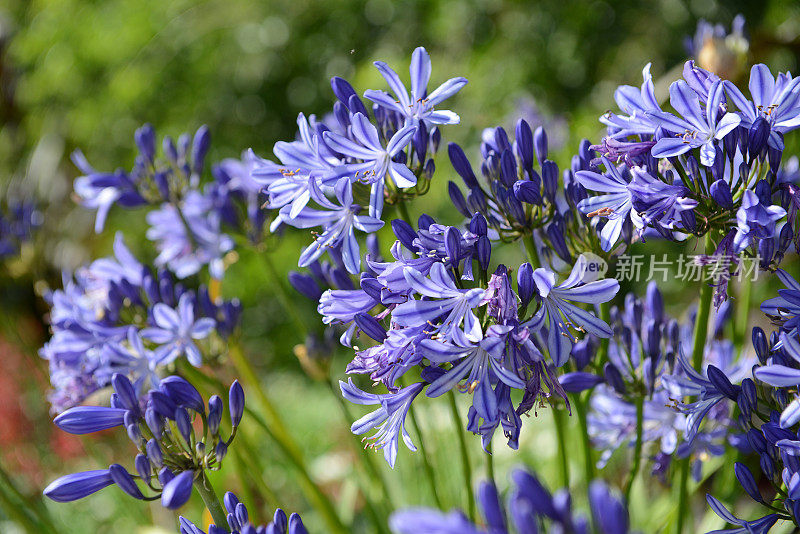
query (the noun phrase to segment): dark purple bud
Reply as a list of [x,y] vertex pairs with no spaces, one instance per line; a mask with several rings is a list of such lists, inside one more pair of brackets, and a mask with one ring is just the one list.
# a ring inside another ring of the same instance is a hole
[[567,246],[562,228],[554,222],[549,225],[546,229],[546,233],[551,245],[558,256],[565,261],[570,262],[572,259]]
[[584,138],[581,141],[579,145],[579,149],[578,153],[580,157],[581,161],[581,168],[586,169],[590,168],[591,162],[596,156],[596,152],[591,149],[592,144],[589,140]]
[[741,389],[741,394],[745,396],[748,400],[749,404],[754,407],[757,405],[757,392],[756,387],[754,381],[750,378],[746,378],[742,380]]
[[[688,176],[694,183],[701,181],[702,179],[698,162],[694,155],[690,155],[686,158],[685,168]],[[685,184],[688,186],[691,184]]]
[[644,335],[645,337],[645,346],[647,354],[651,358],[656,360],[660,357],[661,353],[660,347],[661,343],[661,334],[660,325],[651,319],[646,322]]
[[145,421],[148,427],[155,437],[159,437],[163,434],[164,425],[162,417],[157,414],[153,407],[148,406],[145,412]]
[[775,251],[775,241],[771,238],[763,238],[758,241],[758,256],[760,260],[759,264],[762,269],[767,270],[771,264]]
[[625,395],[626,391],[624,380],[618,368],[609,362],[604,365],[603,371],[605,380],[615,391],[621,395]]
[[225,441],[220,441],[217,445],[215,449],[215,453],[217,461],[221,461],[226,455],[228,450],[228,446]]
[[658,324],[662,323],[664,316],[664,307],[662,295],[655,281],[650,281],[647,286],[645,303],[646,309],[652,319]]
[[356,95],[351,95],[348,101],[347,105],[349,110],[350,110],[351,114],[360,113],[366,117],[370,116],[362,100]]
[[245,400],[244,390],[236,379],[231,386],[229,392],[229,410],[233,427],[237,427],[241,421],[244,412]]
[[530,263],[526,262],[520,265],[517,274],[517,280],[518,296],[520,297],[522,306],[525,307],[529,304],[534,294],[535,286],[533,279],[533,268]]
[[55,418],[54,423],[62,430],[69,433],[78,435],[91,433],[123,425],[127,411],[120,408],[116,408],[89,406],[78,406],[67,410]]
[[112,377],[112,385],[119,398],[119,400],[124,407],[138,414],[139,408],[138,397],[134,388],[129,379],[125,376],[116,372]]
[[184,471],[173,478],[164,485],[161,498],[162,506],[169,509],[177,509],[184,505],[189,499],[192,493],[194,474],[192,471]]
[[680,341],[680,326],[677,320],[671,319],[667,325],[666,331],[667,335],[667,339],[670,347],[673,351],[677,349],[679,345]]
[[770,131],[770,126],[768,122],[763,116],[759,116],[752,124],[748,132],[748,145],[749,161],[750,161],[759,156],[766,147]]
[[491,245],[490,241],[486,235],[484,235],[479,237],[476,245],[476,249],[478,261],[482,270],[488,270],[491,258]]
[[708,378],[721,394],[735,402],[737,398],[739,390],[736,386],[732,385],[730,381],[727,377],[724,372],[714,365],[708,365],[707,370]]
[[460,146],[455,143],[449,143],[448,148],[449,157],[452,164],[457,173],[461,176],[468,188],[472,189],[479,186],[477,180],[469,162]]
[[126,431],[129,438],[134,444],[138,447],[144,439],[141,433],[140,427],[137,423],[133,423],[126,426]]
[[174,415],[177,406],[171,398],[162,392],[157,390],[151,390],[149,394],[149,404],[158,415],[164,418],[171,419]]
[[304,273],[300,273],[296,271],[291,271],[288,275],[289,282],[296,291],[312,301],[317,302],[322,294],[322,290],[312,276]]
[[168,177],[168,172],[163,171],[158,171],[154,172],[153,179],[161,196],[163,200],[168,201],[170,198],[170,191]]
[[500,165],[501,171],[500,175],[503,185],[510,188],[516,182],[518,177],[517,172],[517,165],[515,157],[510,149],[507,149],[502,152],[500,159]]
[[456,228],[451,226],[446,228],[444,239],[444,248],[451,266],[457,266],[461,258],[461,250],[460,243],[462,238],[460,231]]
[[59,478],[52,482],[44,489],[43,494],[52,500],[58,502],[69,502],[81,499],[98,491],[112,484],[113,480],[108,470],[104,469],[70,474]]
[[155,157],[156,143],[155,131],[149,123],[146,123],[135,131],[135,142],[141,154],[148,163],[152,163]]
[[377,342],[381,343],[387,338],[387,333],[383,326],[373,317],[371,315],[364,313],[359,313],[354,316],[354,321],[359,329]]
[[548,158],[548,142],[546,133],[543,127],[539,125],[534,132],[533,137],[533,141],[536,152],[536,155],[540,165]]
[[432,154],[437,154],[441,141],[441,130],[437,127],[433,127],[430,137],[430,142],[431,146],[430,149]]
[[411,226],[405,221],[401,219],[396,219],[391,221],[392,230],[397,238],[408,250],[412,251],[416,248],[413,243],[418,236]]
[[506,532],[506,525],[505,514],[501,505],[498,493],[494,484],[484,481],[479,486],[477,493],[477,500],[480,505],[488,532]]
[[712,167],[712,177],[716,180],[722,179],[724,177],[725,161],[723,150],[718,145],[714,147],[715,153],[715,158]]
[[287,529],[288,525],[288,521],[287,517],[285,513],[281,508],[277,508],[274,513],[273,518],[273,522],[278,532],[283,532]]
[[522,162],[523,168],[528,168],[532,167],[534,158],[534,152],[533,135],[529,124],[523,119],[518,119],[515,129],[515,146],[516,152]]
[[146,482],[150,479],[152,475],[152,471],[151,464],[149,460],[146,455],[142,454],[137,454],[134,462],[136,470],[141,479]]
[[448,192],[452,202],[456,209],[465,217],[470,217],[471,214],[466,201],[460,189],[453,181],[448,181]]
[[564,390],[569,393],[578,393],[592,388],[603,381],[603,378],[591,373],[579,371],[564,374],[560,378],[560,383]]
[[738,142],[739,132],[739,128],[735,128],[723,138],[723,146],[726,156],[730,158],[735,154],[736,148]]
[[175,478],[175,474],[169,469],[164,467],[159,470],[158,475],[158,479],[162,487],[162,488],[168,483]]
[[756,326],[752,330],[751,339],[752,337],[752,344],[759,360],[762,364],[766,364],[766,361],[769,355],[769,347],[767,338],[765,333],[761,327]]
[[206,409],[201,395],[193,385],[181,377],[177,376],[169,376],[162,380],[160,386],[163,391],[172,398],[176,404],[193,410],[198,413],[203,413]]
[[749,133],[747,128],[740,125],[737,129],[737,138],[740,152],[745,156],[748,152],[748,147]]
[[518,201],[530,204],[541,205],[542,200],[538,185],[528,180],[514,182],[513,188],[514,196]]
[[144,496],[140,491],[133,478],[120,464],[113,464],[109,466],[109,474],[116,485],[123,491],[132,497],[140,500],[144,500]]
[[712,198],[718,205],[724,209],[733,209],[734,203],[729,184],[723,179],[719,179],[712,184],[710,188],[710,193]]
[[287,534],[308,534],[308,532],[302,521],[301,517],[297,513],[293,513],[289,516]]
[[187,444],[191,443],[191,438],[193,431],[190,417],[186,409],[180,407],[175,410],[174,419],[179,432]]
[[759,198],[759,202],[765,206],[769,206],[772,204],[771,200],[772,194],[772,190],[770,184],[768,180],[761,180],[756,183],[753,190],[757,197]]
[[589,488],[589,502],[592,515],[601,532],[612,533],[624,533],[629,531],[629,520],[628,511],[623,502],[614,497],[605,483],[600,480],[591,481]]
[[216,435],[218,433],[223,411],[223,403],[221,398],[217,395],[213,395],[209,400],[208,424],[210,435]]
[[237,520],[241,525],[245,525],[249,523],[249,515],[246,508],[244,504],[238,503],[234,510],[234,514]]
[[424,162],[426,157],[429,140],[428,132],[423,121],[420,121],[417,127],[417,129],[412,138],[413,148],[419,162]]
[[146,450],[147,456],[150,461],[154,466],[159,467],[163,466],[163,455],[160,447],[158,443],[155,439],[149,439],[146,444]]
[[417,224],[419,230],[429,230],[432,225],[436,224],[435,219],[429,215],[424,213],[419,216]]
[[346,106],[343,102],[338,101],[334,103],[333,109],[333,113],[343,130],[350,126],[350,119],[349,112]]
[[754,406],[750,404],[748,397],[740,392],[739,396],[737,398],[737,404],[741,413],[739,414],[742,419],[742,428],[746,428],[750,424],[746,421],[749,421],[751,417]]
[[574,344],[570,353],[576,364],[577,371],[583,370],[591,361],[596,351],[596,348],[590,336],[588,336]]
[[762,454],[759,461],[762,471],[768,479],[774,479],[775,475],[774,463],[771,458],[768,454]]
[[435,173],[435,164],[433,159],[428,159],[424,166],[423,171],[424,175],[428,180],[432,179]]
[[495,143],[497,147],[498,152],[502,152],[506,150],[511,150],[511,145],[508,136],[504,128],[500,127],[496,127],[494,131]]
[[334,94],[341,103],[348,106],[350,96],[358,96],[351,84],[341,77],[335,76],[331,78],[331,86]]
[[467,197],[467,203],[471,211],[474,212],[486,213],[488,209],[488,202],[484,193],[480,187],[475,187],[470,190]]
[[558,168],[556,164],[550,160],[546,160],[541,165],[541,170],[544,189],[544,194],[551,202],[554,201],[557,189],[558,181]]
[[488,225],[485,217],[481,213],[477,213],[472,216],[469,227],[470,232],[478,236],[483,236],[487,235],[488,231]]
[[240,500],[238,498],[234,493],[230,492],[226,492],[223,497],[223,503],[228,513],[233,514],[235,513],[237,505],[240,504]]
[[206,155],[210,146],[210,132],[207,126],[203,125],[196,132],[192,145],[192,171],[198,175],[202,172]]
[[779,169],[783,154],[783,150],[774,147],[769,144],[767,148],[768,160],[770,170],[776,173]]
[[685,230],[692,232],[696,229],[697,225],[696,221],[696,217],[693,210],[685,210],[680,212],[682,225]]
[[752,449],[759,453],[759,454],[763,454],[766,450],[768,445],[766,440],[762,433],[758,429],[752,428],[747,431],[747,440]]

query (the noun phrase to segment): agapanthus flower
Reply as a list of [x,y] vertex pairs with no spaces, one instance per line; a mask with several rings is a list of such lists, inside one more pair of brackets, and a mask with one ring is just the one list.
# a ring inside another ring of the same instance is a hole
[[701,106],[697,93],[684,81],[680,80],[670,85],[670,104],[683,118],[661,111],[651,111],[650,115],[657,124],[675,136],[661,138],[652,149],[652,156],[659,158],[666,158],[683,154],[694,148],[700,148],[701,164],[709,166],[713,165],[716,156],[715,141],[720,140],[740,124],[741,119],[737,114],[728,112],[720,117],[720,111],[724,98],[724,89],[721,81],[715,82],[710,89],[705,107]]
[[215,325],[215,321],[207,316],[195,320],[194,306],[191,297],[188,293],[184,293],[180,298],[176,309],[159,302],[153,306],[152,314],[154,326],[142,329],[141,336],[160,345],[155,351],[156,363],[163,365],[170,363],[184,354],[192,365],[197,366],[202,365],[202,354],[195,344],[194,340],[202,339],[208,336]]
[[606,171],[603,175],[592,171],[579,171],[575,173],[575,180],[588,190],[604,193],[600,195],[589,197],[579,202],[578,207],[588,217],[599,216],[608,218],[600,233],[602,250],[608,251],[615,245],[621,234],[625,223],[632,217],[632,196],[628,187],[630,180],[630,174],[626,167],[619,168],[603,156],[602,161]]
[[459,116],[450,110],[434,110],[435,106],[454,95],[467,84],[467,80],[462,77],[451,78],[429,94],[427,88],[431,73],[431,63],[430,58],[424,47],[418,47],[413,53],[410,67],[411,87],[410,95],[406,88],[395,71],[385,63],[377,60],[374,64],[386,81],[394,94],[394,98],[382,91],[374,90],[367,90],[363,96],[389,111],[395,112],[405,119],[405,125],[415,125],[421,121],[427,126],[438,124],[458,124],[460,120]]
[[199,527],[189,520],[182,516],[179,518],[180,524],[180,534],[229,534],[279,534],[307,534],[307,531],[298,513],[293,513],[287,518],[286,513],[278,507],[274,513],[273,519],[269,524],[257,526],[253,524],[246,506],[231,492],[226,492],[224,496],[223,501],[227,515],[227,526],[210,525],[207,531]]
[[349,168],[355,179],[371,185],[370,208],[370,217],[381,218],[387,174],[396,187],[403,188],[413,187],[417,182],[417,176],[403,163],[399,163],[392,159],[408,145],[416,130],[416,126],[407,126],[397,131],[384,147],[374,126],[362,113],[356,113],[350,116],[352,134],[356,142],[345,136],[332,132],[325,132],[323,135],[328,145],[336,151],[348,157],[360,160],[363,163],[351,164]]
[[741,126],[750,129],[759,118],[765,119],[769,126],[769,146],[781,151],[784,149],[783,134],[800,127],[800,77],[792,77],[790,73],[780,73],[774,78],[766,64],[756,64],[751,68],[749,86],[752,101],[745,98],[741,91],[731,82],[726,80],[724,84],[725,90],[730,100],[736,107],[741,118]]
[[753,242],[759,240],[772,238],[775,234],[776,223],[786,215],[786,211],[782,207],[775,205],[765,206],[753,190],[746,190],[743,195],[741,205],[737,212],[737,230],[733,244],[735,251],[739,252],[743,250]]
[[396,459],[398,446],[398,442],[401,436],[407,447],[412,451],[417,450],[405,428],[405,420],[412,402],[425,386],[424,382],[418,382],[387,394],[377,394],[364,392],[356,387],[350,379],[346,384],[340,380],[339,384],[344,398],[355,404],[379,406],[376,410],[366,415],[354,423],[351,428],[354,433],[360,435],[376,428],[376,433],[369,437],[369,446],[377,450],[383,450],[386,461],[393,469]]
[[[476,499],[479,505],[483,521],[477,524],[472,522],[458,509],[447,513],[426,508],[415,508],[394,512],[390,519],[390,527],[398,534],[508,534],[512,533],[533,534],[539,532],[537,525],[541,525],[548,532],[566,532],[587,533],[591,531],[589,519],[574,512],[571,507],[572,497],[566,488],[551,494],[532,472],[517,467],[511,474],[513,485],[504,507],[495,484],[482,481],[476,492]],[[629,517],[625,502],[615,495],[603,481],[595,480],[589,484],[588,497],[594,526],[599,534],[625,534],[629,532]]]
[[776,274],[785,287],[778,291],[779,296],[768,299],[761,304],[761,310],[780,324],[782,329],[792,336],[797,337],[800,326],[800,284],[790,275],[782,269],[777,269]]
[[[195,477],[204,476],[203,470],[217,470],[235,436],[244,412],[244,393],[238,382],[233,383],[229,392],[229,411],[232,428],[230,436],[225,440],[220,433],[220,424],[223,414],[222,400],[216,394],[210,398],[207,406],[197,391],[188,381],[176,376],[165,378],[157,389],[150,390],[145,403],[141,403],[133,385],[125,376],[117,374],[112,377],[114,392],[111,398],[111,407],[95,406],[82,406],[69,409],[57,417],[54,422],[60,429],[73,434],[85,434],[124,426],[128,436],[139,451],[135,459],[135,476],[118,464],[113,464],[107,469],[70,474],[53,481],[44,491],[44,495],[59,502],[68,502],[83,498],[113,484],[132,497],[141,500],[153,500],[160,496],[162,505],[172,509],[179,508],[190,498]],[[197,436],[192,425],[193,414],[203,419],[203,433]],[[142,491],[136,479],[157,495],[148,498]],[[153,437],[148,440],[143,434],[143,427]]]
[[619,289],[619,282],[614,279],[593,280],[587,283],[588,262],[583,254],[578,259],[568,277],[560,284],[556,285],[556,274],[545,268],[537,268],[531,276],[537,290],[538,299],[542,305],[530,321],[524,325],[533,331],[546,331],[548,352],[556,366],[564,365],[576,340],[570,328],[581,331],[585,331],[598,337],[606,338],[612,336],[612,332],[608,324],[591,313],[570,302],[598,304],[611,300]]
[[670,184],[652,176],[647,170],[640,168],[632,169],[633,178],[629,186],[633,206],[641,218],[641,224],[643,228],[655,223],[661,228],[669,229],[682,225],[681,213],[693,210],[699,203],[695,200],[688,197],[689,191],[686,187],[678,183]]
[[300,254],[299,266],[307,266],[316,260],[330,248],[339,248],[345,266],[350,273],[355,274],[360,273],[361,257],[359,245],[355,235],[355,229],[368,233],[375,232],[383,226],[383,221],[370,215],[361,214],[361,206],[354,203],[352,185],[348,178],[342,178],[337,181],[334,189],[338,205],[329,200],[322,192],[313,179],[309,179],[309,188],[313,199],[323,210],[305,207],[287,223],[300,228],[324,227],[324,231]]
[[600,121],[608,126],[610,135],[615,139],[619,139],[634,135],[653,135],[658,125],[650,114],[652,112],[660,112],[661,109],[654,93],[654,86],[650,72],[651,64],[647,63],[642,71],[643,82],[640,88],[627,85],[621,85],[615,90],[614,98],[618,106],[628,116],[622,116],[609,112],[601,117]]

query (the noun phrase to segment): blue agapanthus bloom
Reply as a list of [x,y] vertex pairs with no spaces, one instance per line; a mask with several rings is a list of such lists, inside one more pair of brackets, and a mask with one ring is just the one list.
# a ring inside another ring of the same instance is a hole
[[548,532],[573,532],[577,534],[587,534],[594,532],[601,534],[625,534],[630,532],[628,511],[624,502],[614,494],[604,482],[599,480],[591,481],[588,491],[592,522],[586,517],[573,511],[571,507],[572,496],[568,490],[564,489],[551,494],[532,472],[519,468],[511,472],[512,486],[504,506],[497,489],[492,483],[482,481],[477,490],[476,495],[483,521],[477,524],[472,522],[459,509],[447,513],[426,508],[410,509],[394,512],[390,518],[390,528],[397,534],[537,534],[540,525]]
[[229,534],[276,534],[309,534],[299,515],[294,513],[287,517],[286,513],[280,508],[276,509],[272,521],[264,525],[258,525],[254,524],[246,507],[232,492],[227,492],[224,496],[223,501],[227,514],[227,526],[219,526],[211,524],[207,530],[200,528],[194,523],[182,516],[179,518],[180,526],[180,534]]
[[450,110],[435,110],[434,106],[453,96],[468,83],[464,77],[451,78],[429,94],[427,88],[431,73],[431,63],[429,55],[424,47],[418,47],[413,53],[410,67],[411,87],[410,95],[395,71],[385,63],[377,60],[374,64],[386,81],[393,93],[393,97],[382,91],[374,90],[367,90],[363,96],[389,111],[395,112],[405,119],[405,125],[415,125],[422,121],[426,126],[442,124],[458,124],[460,120],[459,116]]
[[649,112],[655,122],[674,136],[661,138],[652,149],[653,156],[658,158],[678,156],[694,148],[700,148],[701,164],[709,166],[713,165],[716,156],[715,143],[739,125],[741,119],[737,114],[721,111],[725,95],[722,81],[716,81],[709,90],[705,107],[701,106],[700,100],[697,94],[686,82],[680,80],[670,85],[670,104],[682,117],[677,117],[669,113],[658,111]]
[[[119,464],[113,464],[106,469],[70,474],[53,481],[42,493],[56,502],[68,502],[84,498],[112,484],[116,484],[123,492],[139,500],[153,500],[160,497],[162,506],[175,510],[186,503],[191,496],[194,480],[204,475],[203,470],[219,470],[221,462],[234,438],[244,412],[244,393],[238,382],[233,383],[229,392],[229,412],[232,431],[228,438],[223,438],[219,431],[223,413],[223,402],[216,394],[210,398],[207,407],[199,393],[191,384],[182,378],[175,376],[165,378],[158,388],[149,391],[143,403],[133,385],[125,376],[116,374],[111,379],[114,389],[110,407],[96,406],[82,406],[71,408],[56,417],[54,423],[61,429],[72,434],[86,434],[123,426],[129,438],[140,452],[135,457],[135,475]],[[192,424],[195,417],[203,419],[203,432],[197,435]]]
[[761,304],[761,311],[763,312],[781,325],[781,329],[787,332],[791,336],[797,337],[800,330],[800,284],[790,275],[785,271],[781,269],[777,269],[776,274],[785,287],[778,291],[779,296],[768,299]]
[[633,135],[645,135],[650,136],[654,135],[658,124],[649,113],[662,111],[655,96],[652,76],[650,72],[651,64],[647,63],[642,71],[643,82],[640,88],[627,85],[621,85],[615,90],[614,97],[619,109],[627,115],[623,116],[610,112],[601,117],[600,121],[608,127],[613,138],[623,138]]
[[566,280],[557,285],[555,273],[545,268],[537,268],[530,276],[535,285],[540,306],[535,315],[524,325],[535,332],[542,332],[546,334],[547,346],[550,356],[555,364],[560,367],[565,364],[576,340],[572,330],[587,332],[598,337],[607,338],[613,334],[608,324],[591,313],[571,303],[599,304],[610,301],[619,290],[619,281],[612,279],[586,281],[589,276],[588,263],[585,256],[580,256]]
[[776,205],[763,205],[756,193],[750,190],[745,190],[741,205],[736,215],[737,223],[737,232],[734,238],[733,246],[736,251],[740,252],[756,241],[764,239],[771,239],[775,234],[776,223],[786,215],[786,209]]
[[65,277],[63,289],[53,291],[47,297],[51,307],[50,316],[52,336],[40,351],[41,356],[49,361],[51,382],[53,389],[50,399],[56,413],[83,401],[90,394],[109,385],[112,374],[121,373],[132,380],[140,394],[158,385],[159,375],[167,364],[185,354],[194,365],[202,365],[202,353],[196,342],[213,334],[228,337],[239,322],[240,306],[237,301],[212,301],[205,286],[200,286],[195,290],[175,282],[174,276],[167,270],[153,271],[138,261],[125,245],[122,234],[115,237],[113,257],[99,259],[78,269],[73,277]]

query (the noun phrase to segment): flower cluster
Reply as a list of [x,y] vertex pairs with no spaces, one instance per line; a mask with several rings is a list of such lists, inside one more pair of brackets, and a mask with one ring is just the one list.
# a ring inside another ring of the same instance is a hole
[[[143,395],[152,387],[157,387],[164,367],[184,357],[193,365],[200,366],[204,360],[203,354],[221,353],[224,349],[222,341],[237,326],[241,306],[235,301],[224,301],[211,297],[207,288],[201,284],[195,291],[175,281],[175,277],[168,269],[160,269],[156,272],[139,262],[126,247],[122,235],[117,234],[114,244],[114,257],[99,259],[77,270],[74,277],[64,278],[64,289],[52,291],[47,298],[51,306],[50,319],[52,336],[39,353],[49,361],[51,382],[54,389],[50,398],[54,412],[60,412],[83,401],[92,393],[110,385],[112,376],[119,373],[130,378],[138,395]],[[203,352],[198,347],[198,341],[207,345]]]
[[[288,518],[283,510],[279,508],[274,513],[273,521],[266,525],[256,526],[251,523],[247,508],[233,493],[227,492],[224,497],[224,505],[227,512],[227,521],[230,534],[308,534],[299,514],[292,513]],[[228,534],[228,530],[223,526],[210,525],[208,531],[203,530],[184,517],[180,517],[180,534]]]
[[327,251],[339,254],[348,272],[359,275],[362,257],[355,230],[370,234],[383,227],[382,215],[385,204],[396,205],[427,191],[434,172],[433,156],[440,142],[439,125],[459,123],[459,117],[451,111],[434,109],[437,105],[457,93],[468,81],[463,78],[452,78],[428,94],[427,87],[431,73],[431,61],[425,49],[421,47],[414,51],[410,68],[411,84],[410,95],[395,71],[383,62],[374,62],[394,95],[378,90],[367,90],[363,96],[372,103],[370,111],[347,80],[336,77],[330,81],[337,100],[332,113],[320,120],[300,114],[298,118],[298,140],[276,143],[273,152],[279,163],[255,157],[250,177],[268,193],[267,207],[278,212],[270,226],[273,231],[283,224],[299,228],[318,228],[313,241],[300,255],[299,265],[306,268]]
[[588,494],[592,517],[591,521],[583,515],[577,514],[572,510],[572,497],[566,488],[551,494],[533,473],[523,469],[516,469],[510,474],[514,486],[504,507],[501,503],[497,488],[490,482],[482,482],[476,493],[484,521],[482,524],[476,524],[465,516],[463,512],[457,510],[446,514],[435,510],[425,509],[412,509],[395,512],[390,519],[390,525],[397,534],[505,534],[513,532],[534,534],[539,532],[539,525],[547,532],[562,532],[610,534],[626,534],[630,532],[628,512],[625,503],[613,494],[606,484],[598,480],[590,482]]
[[[117,427],[125,427],[128,436],[139,451],[134,461],[136,474],[132,474],[119,464],[114,464],[105,469],[69,474],[54,481],[43,491],[46,496],[57,502],[68,502],[83,498],[113,484],[132,497],[141,500],[154,500],[160,497],[163,506],[172,509],[180,508],[191,496],[193,484],[206,482],[205,470],[219,470],[221,462],[234,438],[244,412],[244,392],[237,381],[231,385],[229,395],[229,412],[232,428],[229,438],[225,439],[220,434],[224,408],[222,399],[216,395],[210,397],[207,406],[198,392],[189,382],[177,376],[166,377],[157,389],[150,390],[144,400],[140,399],[132,383],[124,375],[116,374],[111,378],[114,389],[110,407],[84,406],[72,408],[59,415],[54,422],[60,429],[72,434],[86,434]],[[198,434],[193,426],[196,418],[202,420],[202,431]]]

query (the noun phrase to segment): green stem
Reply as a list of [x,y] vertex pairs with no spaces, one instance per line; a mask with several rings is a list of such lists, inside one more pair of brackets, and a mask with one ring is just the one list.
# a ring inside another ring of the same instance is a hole
[[269,251],[262,251],[258,255],[263,261],[272,280],[273,287],[276,289],[278,298],[283,308],[289,315],[301,339],[308,333],[308,328],[300,316],[297,311],[297,304],[292,302],[297,298],[292,297],[283,282],[284,276],[279,273],[271,259]]
[[566,451],[566,440],[564,415],[561,410],[551,404],[551,408],[556,435],[558,451],[557,451],[558,463],[560,467],[560,471],[562,487],[569,488],[569,469]]
[[330,531],[344,533],[346,530],[329,498],[312,479],[305,464],[302,453],[290,434],[274,406],[261,387],[257,376],[250,362],[244,355],[238,345],[232,343],[229,353],[230,357],[242,380],[250,386],[250,391],[255,392],[259,403],[263,411],[266,420],[261,419],[253,410],[247,410],[273,439],[288,459],[300,473],[300,481],[308,498],[318,507]]
[[[710,312],[712,296],[712,288],[704,279],[701,283],[700,300],[697,312],[694,330],[692,360],[692,367],[701,373],[708,328],[708,321]],[[681,461],[681,466],[679,488],[679,503],[676,533],[681,534],[685,521],[690,513],[688,506],[688,480],[690,457]],[[712,254],[714,245],[710,233],[707,233],[704,240],[705,254]]]
[[475,503],[472,485],[472,474],[465,435],[461,422],[455,395],[452,390],[448,393],[452,419],[454,422],[460,450],[462,462],[462,469],[467,493],[468,505],[468,512],[471,520],[475,521]]
[[587,413],[587,407],[589,396],[592,394],[590,389],[585,401],[581,394],[574,394],[574,400],[575,410],[580,429],[582,441],[584,457],[584,468],[585,480],[588,485],[595,477],[595,465],[593,457],[593,450],[591,444],[588,430]]
[[630,503],[630,495],[633,484],[640,467],[642,451],[643,424],[644,416],[643,412],[644,402],[644,396],[637,396],[636,401],[636,438],[633,463],[625,489],[625,496],[626,502]]
[[417,436],[417,439],[419,452],[423,462],[423,466],[432,492],[436,507],[440,509],[444,508],[440,499],[434,474],[428,455],[425,448],[422,432],[415,415],[413,406],[409,408],[408,415],[412,426]]
[[495,471],[494,466],[492,445],[490,441],[487,447],[486,454],[486,463],[487,479],[492,485],[496,486],[495,481]]
[[194,485],[201,497],[206,507],[209,511],[216,526],[227,533],[227,515],[211,485],[205,470],[201,470],[199,477],[195,478]]

